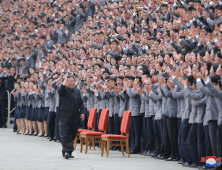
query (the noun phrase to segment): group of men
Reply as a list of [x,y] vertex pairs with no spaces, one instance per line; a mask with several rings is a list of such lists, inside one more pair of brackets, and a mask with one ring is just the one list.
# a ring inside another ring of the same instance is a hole
[[[221,91],[222,35],[222,2],[215,0],[211,1],[207,0],[165,0],[161,1],[151,0],[94,0],[72,0],[42,0],[38,1],[30,0],[10,0],[1,2],[0,11],[0,59],[1,63],[0,72],[0,127],[6,127],[6,115],[7,95],[5,90],[16,89],[12,93],[16,107],[15,116],[18,133],[40,136],[49,136],[50,141],[54,140],[60,143],[59,122],[61,98],[58,92],[68,75],[75,77],[75,86],[80,92],[86,111],[84,120],[82,115],[77,121],[83,129],[87,129],[87,119],[93,106],[97,108],[97,117],[96,130],[98,130],[98,123],[101,111],[105,108],[109,108],[109,115],[108,134],[120,134],[121,121],[124,111],[131,110],[132,114],[130,132],[130,154],[141,154],[168,161],[176,161],[183,166],[203,169],[207,169],[205,162],[201,162],[201,158],[208,156],[215,156],[219,159],[222,155],[222,112],[221,107],[222,95]],[[121,150],[117,147],[110,147],[111,150]],[[221,166],[217,166],[213,169],[221,169]],[[218,159],[217,165],[221,164]]]

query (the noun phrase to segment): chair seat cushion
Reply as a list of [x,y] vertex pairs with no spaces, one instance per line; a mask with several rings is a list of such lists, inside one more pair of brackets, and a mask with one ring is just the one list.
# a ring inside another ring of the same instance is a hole
[[103,135],[105,133],[99,132],[88,131],[84,131],[79,134],[81,135]]
[[103,138],[113,138],[122,139],[126,139],[126,136],[120,135],[109,134],[106,134],[101,136]]
[[87,129],[78,129],[79,134],[80,133],[84,131],[91,131]]

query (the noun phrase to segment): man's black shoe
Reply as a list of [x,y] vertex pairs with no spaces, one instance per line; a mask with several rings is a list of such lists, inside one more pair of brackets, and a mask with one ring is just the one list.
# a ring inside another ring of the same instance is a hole
[[64,157],[66,159],[72,158],[71,157],[71,155],[67,152],[65,152]]
[[131,154],[138,154],[138,152],[132,151],[128,152]]
[[7,128],[7,126],[5,125],[3,125],[2,128]]
[[181,159],[178,158],[174,158],[176,159],[172,159],[172,161],[179,161]]
[[191,165],[192,164],[190,164],[186,162],[182,164],[183,167],[187,167]]
[[167,160],[166,158],[165,161],[172,161],[173,160],[170,156]]
[[13,132],[16,132],[18,130],[14,129]]
[[164,157],[162,156],[157,159],[161,160],[164,160]]
[[178,161],[178,164],[182,164],[186,162],[185,161],[181,159]]
[[147,153],[147,151],[142,151],[141,150],[140,155],[143,155]]
[[49,138],[49,141],[52,141],[52,138]]
[[192,164],[187,167],[192,168],[197,168],[199,166],[195,163]]

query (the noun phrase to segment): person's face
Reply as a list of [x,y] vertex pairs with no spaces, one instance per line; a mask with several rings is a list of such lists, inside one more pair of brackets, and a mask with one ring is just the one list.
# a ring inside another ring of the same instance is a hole
[[103,78],[105,78],[110,75],[108,73],[104,73],[103,76]]
[[134,81],[130,79],[131,80],[128,80],[130,87],[130,89],[133,85],[133,83]]
[[78,10],[83,13],[85,11],[83,10],[85,9],[81,8]]
[[50,41],[51,40],[51,36],[49,35],[46,36],[47,41]]
[[20,86],[21,84],[21,88],[24,88],[25,84],[24,81],[21,81]]
[[210,73],[211,76],[215,74],[213,67],[214,66],[211,66]]
[[67,79],[67,85],[66,83],[67,88],[72,89],[75,87],[75,83],[74,78],[71,77]]
[[116,42],[113,42],[111,45],[111,49],[114,50],[116,50],[117,45]]
[[122,86],[123,84],[123,79],[117,78],[117,84],[118,86]]
[[162,6],[161,11],[164,15],[167,13],[168,9],[167,7],[163,7]]
[[114,73],[115,73],[117,69],[115,68],[117,67],[113,66],[111,68],[111,72]]
[[141,77],[143,73],[143,70],[139,70],[138,72],[138,76],[140,76]]
[[32,68],[29,69],[30,74],[34,74],[34,69]]
[[14,86],[14,87],[16,90],[20,88],[19,84],[15,83]]
[[65,29],[65,25],[64,24],[60,24],[60,27],[63,29]]
[[146,75],[142,75],[141,78],[144,85],[145,83],[146,79],[147,81],[147,76]]
[[112,87],[113,87],[117,84],[116,83],[114,80],[110,80],[109,83],[111,86]]
[[16,73],[16,69],[15,68],[11,68],[10,72],[11,70],[11,74],[15,74]]
[[34,83],[33,82],[29,82],[29,87],[33,87]]
[[131,69],[134,73],[136,70],[135,66],[131,66],[130,71]]

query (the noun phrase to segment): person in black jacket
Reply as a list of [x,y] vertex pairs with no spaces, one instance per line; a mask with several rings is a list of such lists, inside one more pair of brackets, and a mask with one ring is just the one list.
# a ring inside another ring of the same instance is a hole
[[83,101],[80,95],[80,91],[76,88],[74,88],[75,86],[75,81],[73,76],[68,76],[68,74],[66,74],[63,83],[58,90],[59,98],[60,96],[59,117],[59,130],[61,143],[63,148],[62,153],[64,158],[68,159],[69,158],[73,158],[72,153],[74,150],[73,143],[74,145],[74,140],[77,134],[78,130],[78,126],[80,114],[83,121],[85,117],[85,109]]
[[6,123],[6,114],[7,98],[7,94],[5,88],[5,80],[9,78],[5,77],[0,77],[0,127],[5,128],[7,128]]

